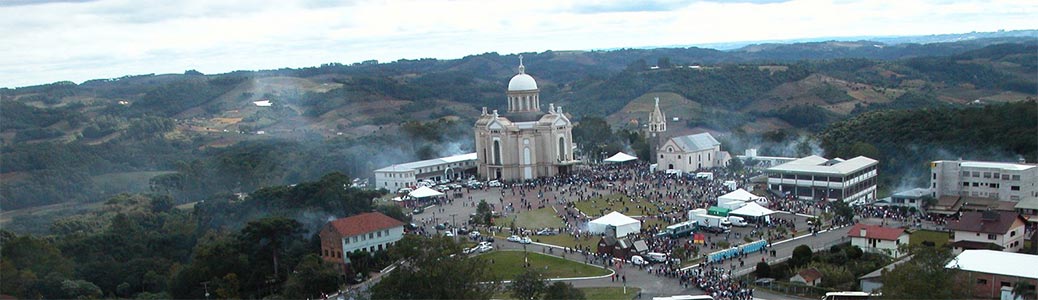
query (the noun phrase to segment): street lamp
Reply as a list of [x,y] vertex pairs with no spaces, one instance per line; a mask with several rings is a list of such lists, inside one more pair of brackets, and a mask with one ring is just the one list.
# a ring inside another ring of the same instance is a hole
[[456,214],[451,214],[452,220],[452,230],[451,228],[454,238],[454,240],[457,241],[457,228],[456,224],[455,217]]

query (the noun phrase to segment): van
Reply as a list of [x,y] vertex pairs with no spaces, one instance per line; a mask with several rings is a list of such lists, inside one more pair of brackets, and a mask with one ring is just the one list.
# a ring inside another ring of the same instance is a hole
[[743,227],[748,226],[748,223],[742,217],[736,216],[729,216],[728,219],[730,223],[732,226]]
[[666,262],[667,256],[667,254],[655,252],[650,252],[646,254],[646,256],[650,261],[657,262]]
[[648,265],[648,263],[645,259],[640,256],[636,255],[633,255],[631,259],[631,263],[634,265]]

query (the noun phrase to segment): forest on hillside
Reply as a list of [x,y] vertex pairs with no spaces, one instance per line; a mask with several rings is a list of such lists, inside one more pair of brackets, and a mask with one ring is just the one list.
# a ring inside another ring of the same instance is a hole
[[[189,70],[186,74],[145,75],[0,89],[0,206],[7,210],[61,203],[93,203],[123,192],[159,192],[169,194],[179,204],[266,186],[315,180],[327,172],[343,172],[353,177],[368,178],[373,170],[391,164],[471,151],[471,124],[481,105],[503,110],[507,78],[515,73],[516,56],[487,53],[454,60],[403,60],[387,63],[329,64],[310,68],[236,72],[208,75]],[[550,51],[526,54],[529,72],[537,78],[542,98],[563,106],[576,122],[604,120],[629,106],[633,100],[652,93],[674,95],[697,107],[673,126],[736,133],[754,129],[754,138],[783,136],[774,143],[798,143],[838,122],[877,111],[928,108],[962,109],[971,99],[990,98],[992,103],[1038,98],[1038,42],[1022,38],[919,45],[901,44],[880,48],[859,46],[876,44],[863,41],[832,55],[833,42],[794,44],[799,54],[790,56],[790,47],[774,47],[758,51],[720,51],[700,48],[624,49],[608,51]],[[611,128],[610,149],[644,149],[630,124],[605,124]],[[1002,140],[981,140],[994,148],[1018,154]],[[256,107],[251,101],[272,100],[271,107]],[[746,128],[761,123],[776,127]],[[36,224],[24,219],[15,224]]]

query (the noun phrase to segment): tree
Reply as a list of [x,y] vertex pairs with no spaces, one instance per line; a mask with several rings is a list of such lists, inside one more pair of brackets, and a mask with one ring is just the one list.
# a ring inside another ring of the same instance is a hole
[[559,281],[552,284],[547,287],[544,293],[543,300],[585,300],[586,298],[585,294],[581,290],[574,287],[569,283]]
[[442,237],[429,238],[415,235],[406,235],[391,248],[390,255],[394,260],[401,260],[397,270],[383,277],[381,281],[370,289],[372,299],[489,299],[497,290],[498,283],[489,270],[490,265],[481,258],[460,255],[461,247],[451,239]]
[[1024,300],[1032,300],[1038,298],[1038,296],[1036,296],[1035,285],[1028,282],[1028,281],[1021,280],[1014,283],[1012,291],[1013,295],[1017,296]]
[[758,262],[755,269],[755,275],[759,278],[766,278],[770,276],[771,270],[771,269],[770,265],[765,262]]
[[282,217],[271,217],[249,222],[241,232],[241,237],[244,242],[264,248],[269,249],[273,260],[274,276],[279,279],[278,253],[283,250],[283,242],[289,239],[296,238],[301,238],[303,231],[302,224],[295,220]]
[[946,299],[969,298],[968,290],[972,283],[960,284],[956,279],[956,270],[945,268],[946,263],[952,259],[951,249],[920,246],[910,247],[910,251],[913,255],[912,259],[892,270],[883,272],[881,279],[884,284],[881,290],[883,299]]
[[805,245],[800,245],[795,248],[789,261],[791,266],[795,268],[805,265],[810,262],[812,258],[813,252],[809,246]]
[[481,200],[477,206],[476,216],[474,221],[478,224],[491,225],[492,215],[489,204],[485,200]]
[[534,269],[527,268],[523,273],[521,273],[514,279],[509,287],[510,292],[513,297],[523,300],[528,300],[537,299],[547,289],[547,282],[542,273]]
[[310,254],[302,258],[302,259],[289,276],[284,286],[284,296],[291,299],[316,299],[323,293],[331,292],[338,289],[339,278],[338,273],[333,266],[329,263],[324,262],[321,258],[314,254]]

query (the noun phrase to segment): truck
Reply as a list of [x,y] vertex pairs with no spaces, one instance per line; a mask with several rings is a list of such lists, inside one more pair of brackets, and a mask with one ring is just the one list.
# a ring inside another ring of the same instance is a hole
[[716,216],[708,214],[705,209],[698,209],[689,211],[689,220],[696,223],[698,227],[727,229],[730,223],[727,217]]
[[697,224],[693,221],[687,221],[667,226],[665,229],[656,235],[658,237],[663,237],[676,238],[690,235],[694,230]]

